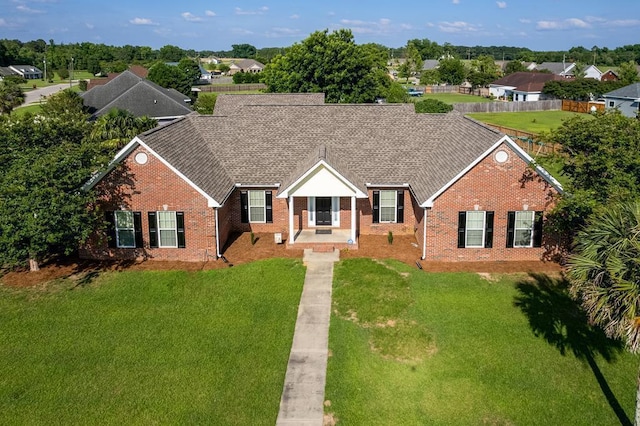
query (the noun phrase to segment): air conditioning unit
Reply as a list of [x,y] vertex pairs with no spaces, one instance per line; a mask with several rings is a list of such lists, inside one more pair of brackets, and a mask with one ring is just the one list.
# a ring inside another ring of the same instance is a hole
[[282,239],[282,233],[278,232],[279,233],[274,233],[274,242],[277,244],[282,244],[283,240]]

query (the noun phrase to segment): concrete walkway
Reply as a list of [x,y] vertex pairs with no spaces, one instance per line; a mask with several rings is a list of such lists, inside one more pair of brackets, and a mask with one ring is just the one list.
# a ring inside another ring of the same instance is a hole
[[304,262],[307,268],[298,314],[277,421],[277,425],[285,426],[294,425],[306,425],[323,426],[324,399],[324,393],[328,352],[328,337],[331,308],[331,294],[334,262],[339,261],[339,251],[328,253],[317,253],[307,248],[304,252]]

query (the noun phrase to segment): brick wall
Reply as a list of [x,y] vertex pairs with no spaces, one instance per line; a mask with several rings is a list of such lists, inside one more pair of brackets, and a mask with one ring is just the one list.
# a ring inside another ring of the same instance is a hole
[[[215,213],[213,208],[207,207],[207,200],[154,156],[149,154],[147,164],[138,164],[134,159],[136,154],[145,150],[139,146],[123,161],[122,166],[117,168],[104,178],[95,189],[104,195],[101,208],[105,211],[122,209],[142,212],[142,231],[144,247],[140,249],[110,249],[103,235],[95,234],[86,246],[80,249],[81,256],[95,258],[150,258],[162,260],[175,260],[202,261],[208,258],[215,258]],[[185,238],[186,248],[149,248],[149,234],[148,211],[184,211]]]
[[[539,211],[548,211],[553,203],[553,196],[557,193],[519,157],[507,147],[497,147],[496,152],[502,148],[509,153],[508,160],[501,164],[495,161],[494,156],[495,152],[488,156],[439,197],[435,200],[433,208],[427,212],[427,260],[444,261],[496,261],[500,260],[511,261],[540,260],[553,244],[543,235],[543,248],[506,248],[507,212],[524,210]],[[494,225],[493,248],[457,248],[458,220],[458,212],[475,210],[494,211]]]

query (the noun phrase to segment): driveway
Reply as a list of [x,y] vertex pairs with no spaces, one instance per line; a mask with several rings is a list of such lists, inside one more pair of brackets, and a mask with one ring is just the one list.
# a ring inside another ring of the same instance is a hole
[[[71,86],[67,83],[63,84],[59,84],[36,89],[26,92],[25,93],[25,101],[24,105],[32,104],[40,102],[41,98],[43,98],[60,91],[68,88]],[[77,84],[74,80],[73,84]]]

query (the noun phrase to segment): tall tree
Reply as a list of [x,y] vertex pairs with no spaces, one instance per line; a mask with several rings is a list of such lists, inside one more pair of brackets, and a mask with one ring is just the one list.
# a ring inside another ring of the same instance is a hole
[[263,81],[271,92],[323,92],[326,96],[326,101],[332,103],[343,102],[350,103],[373,102],[377,96],[383,95],[390,83],[386,70],[386,64],[382,61],[373,59],[376,55],[371,55],[369,50],[355,44],[351,30],[341,29],[329,34],[327,30],[315,32],[300,43],[296,43],[283,55],[278,56],[263,70]]
[[157,120],[146,117],[136,117],[128,111],[114,108],[107,113],[96,120],[91,131],[90,138],[109,147],[120,148],[134,137],[139,134],[151,129],[157,126]]
[[0,114],[10,114],[13,109],[23,104],[25,100],[25,96],[18,84],[10,80],[5,79],[0,81]]
[[465,80],[467,73],[464,65],[460,59],[454,58],[448,58],[440,60],[438,70],[441,82],[442,81],[452,85],[457,85],[462,84]]
[[185,51],[179,47],[172,45],[166,45],[160,48],[159,54],[159,58],[162,60],[172,62],[177,62],[186,56]]
[[257,51],[255,47],[249,44],[232,44],[232,56],[235,58],[252,58],[256,56]]
[[[56,108],[51,108],[36,116],[28,114],[0,119],[0,161],[3,165],[3,172],[0,176],[0,265],[20,265],[28,262],[32,270],[37,270],[41,261],[58,254],[68,254],[74,251],[80,242],[87,238],[97,222],[97,217],[86,208],[93,200],[93,195],[81,190],[82,186],[99,167],[107,162],[98,144],[87,141],[90,124],[81,109],[52,115]],[[49,102],[55,104],[57,95],[51,95]]]
[[[593,217],[585,229],[578,234],[575,252],[568,265],[568,276],[571,282],[571,290],[574,297],[578,298],[593,323],[601,326],[609,337],[624,341],[629,351],[636,353],[640,353],[640,198],[635,201],[612,206]],[[637,378],[635,424],[640,426],[640,372]]]
[[408,42],[406,50],[406,62],[409,68],[409,72],[412,74],[418,74],[422,69],[423,64],[423,60],[419,50],[412,42]]
[[626,85],[634,83],[639,81],[640,79],[638,75],[638,71],[636,65],[634,61],[623,62],[619,67],[619,76],[620,80]]
[[519,60],[512,60],[514,61],[509,61],[506,65],[505,70],[505,74],[511,74],[517,72],[522,72],[527,71],[527,70],[523,63]]

